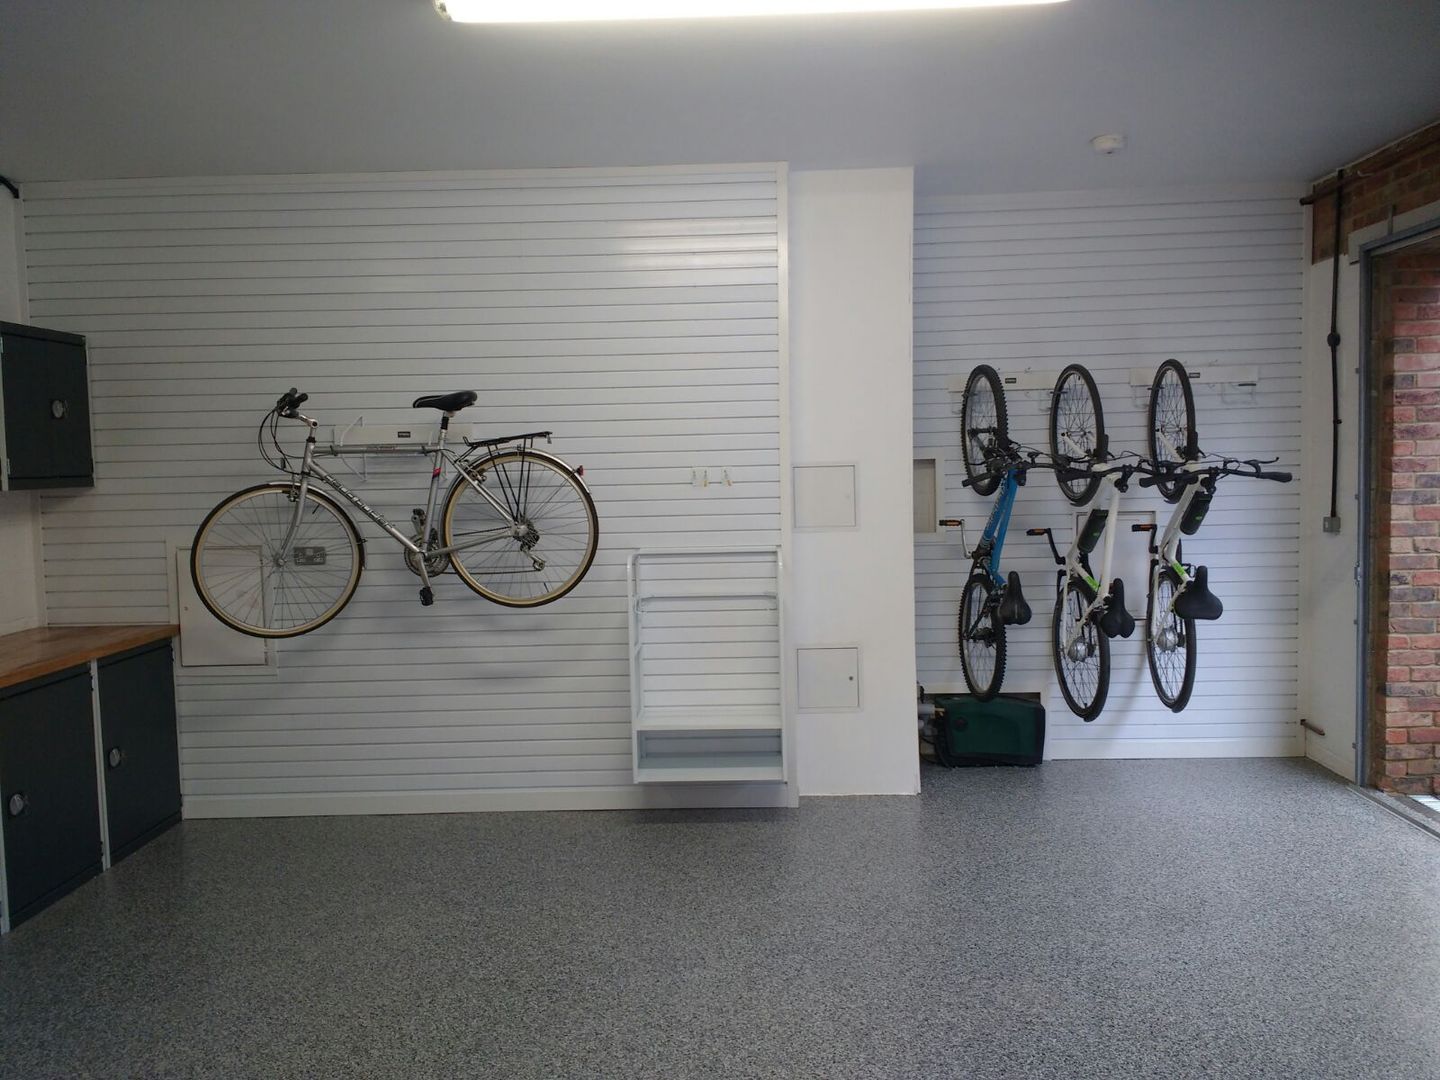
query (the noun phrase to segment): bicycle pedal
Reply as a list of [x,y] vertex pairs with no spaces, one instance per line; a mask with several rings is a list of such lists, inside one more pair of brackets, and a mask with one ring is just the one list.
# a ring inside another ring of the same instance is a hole
[[434,597],[433,590],[428,586],[423,588],[419,591],[420,601],[423,606],[431,606],[434,602]]

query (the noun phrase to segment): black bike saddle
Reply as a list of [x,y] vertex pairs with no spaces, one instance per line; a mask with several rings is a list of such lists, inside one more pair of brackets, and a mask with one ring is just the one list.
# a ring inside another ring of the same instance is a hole
[[468,390],[436,395],[429,395],[416,398],[412,404],[412,408],[435,408],[448,413],[456,412],[477,402],[478,392]]

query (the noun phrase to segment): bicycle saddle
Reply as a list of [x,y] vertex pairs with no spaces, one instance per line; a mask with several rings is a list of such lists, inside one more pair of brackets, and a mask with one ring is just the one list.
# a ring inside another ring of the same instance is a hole
[[1008,575],[1004,596],[998,607],[998,614],[1003,624],[1010,625],[1023,625],[1029,622],[1032,616],[1032,609],[1024,598],[1018,572],[1011,570]]
[[1223,612],[1223,603],[1208,589],[1208,568],[1204,566],[1196,566],[1191,583],[1179,594],[1174,603],[1174,612],[1182,618],[1200,620],[1214,620],[1220,618]]
[[1107,608],[1096,624],[1109,638],[1130,638],[1136,627],[1136,622],[1125,606],[1124,587],[1122,579],[1114,578],[1111,583]]
[[435,408],[448,413],[458,411],[468,406],[475,404],[478,399],[478,394],[474,391],[458,391],[447,394],[433,395],[417,397],[412,404],[412,408]]

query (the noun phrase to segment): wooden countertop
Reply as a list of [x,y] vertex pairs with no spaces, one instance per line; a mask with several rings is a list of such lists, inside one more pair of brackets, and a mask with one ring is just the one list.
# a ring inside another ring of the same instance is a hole
[[0,688],[11,686],[157,641],[168,639],[178,634],[179,626],[172,624],[129,624],[124,625],[70,626],[43,627],[0,636]]

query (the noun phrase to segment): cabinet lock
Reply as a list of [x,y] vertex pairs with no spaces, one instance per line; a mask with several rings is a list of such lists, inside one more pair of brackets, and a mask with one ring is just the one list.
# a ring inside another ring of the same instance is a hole
[[24,814],[28,808],[29,802],[27,796],[22,792],[16,792],[9,798],[7,807],[10,817],[18,817]]
[[107,756],[108,765],[111,769],[118,768],[124,761],[125,755],[120,747],[116,746],[109,749]]

